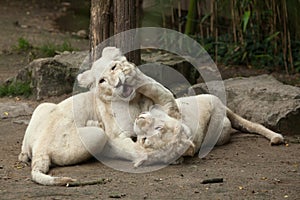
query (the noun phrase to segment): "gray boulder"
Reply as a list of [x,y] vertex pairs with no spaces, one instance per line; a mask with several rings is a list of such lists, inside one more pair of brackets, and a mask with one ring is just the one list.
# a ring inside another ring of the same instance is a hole
[[[53,96],[57,96],[68,93],[72,93],[75,78],[79,71],[81,66],[85,69],[89,67],[87,60],[88,52],[65,52],[61,54],[54,57],[48,58],[43,58],[37,59],[33,61],[28,65],[24,68],[19,71],[16,77],[12,81],[20,82],[29,83],[37,100],[41,100],[45,97]],[[87,62],[84,65],[83,62]]]
[[[178,72],[184,76],[186,80],[189,80],[190,84],[195,84],[199,75],[198,74],[198,73],[192,64],[185,59],[179,56],[163,51],[154,51],[146,52],[148,51],[143,51],[141,55],[142,62],[147,63],[147,65],[151,66],[151,62],[156,68],[154,72],[152,67],[148,72],[145,66],[143,69],[143,72],[152,77],[156,80],[166,85],[171,86],[175,81],[177,84],[177,80]],[[173,69],[175,70],[173,71],[164,66],[168,66]],[[177,73],[175,72],[178,71]]]
[[[273,77],[269,75],[262,75],[258,76],[245,78],[234,78],[226,80],[224,82],[227,98],[227,106],[236,113],[251,121],[260,123],[276,131],[286,134],[300,134],[300,88],[284,84],[278,81]],[[207,86],[203,83],[192,86],[192,88],[197,94],[204,93],[208,93]]]
[[11,118],[13,118],[25,116],[30,116],[33,112],[33,108],[29,106],[28,105],[27,103],[13,102],[6,102],[4,103],[0,103],[0,119]]
[[[8,81],[7,84],[14,82],[29,83],[33,93],[37,100],[41,100],[50,96],[58,96],[63,94],[72,93],[76,76],[80,72],[90,68],[90,64],[88,59],[89,51],[84,51],[82,52],[65,52],[52,58],[42,58],[34,60],[28,65],[19,71],[17,75]],[[163,51],[156,51],[154,52],[146,52],[142,53],[142,61],[148,63],[141,67],[145,73],[166,86],[178,96],[181,96],[182,90],[187,89],[192,84],[196,82],[197,77],[197,73],[192,65],[183,58]],[[166,68],[165,66],[169,66],[171,68]],[[183,76],[179,76],[179,74],[183,74]],[[155,70],[152,69],[155,65]],[[152,67],[146,67],[151,65]]]

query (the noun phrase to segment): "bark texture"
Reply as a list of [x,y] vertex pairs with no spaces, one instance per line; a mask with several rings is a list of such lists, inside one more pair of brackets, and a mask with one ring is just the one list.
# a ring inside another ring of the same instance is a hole
[[[97,48],[97,44],[98,45],[110,37],[127,30],[133,29],[138,27],[139,23],[139,15],[141,3],[140,0],[92,0],[91,7],[90,35],[90,44],[91,60],[92,62],[98,59],[101,55],[102,50],[105,46],[112,45],[122,49],[133,49],[134,46],[136,46],[136,39],[135,35],[119,35],[118,39],[111,43],[107,43],[103,44]],[[129,52],[126,56],[129,61],[139,64],[140,62],[140,50]]]
[[90,43],[91,61],[93,62],[98,59],[101,55],[101,51],[96,50],[97,45],[106,39],[110,37],[113,33],[111,27],[111,12],[110,14],[111,8],[111,4],[112,6],[111,0],[93,0],[91,1],[90,22]]

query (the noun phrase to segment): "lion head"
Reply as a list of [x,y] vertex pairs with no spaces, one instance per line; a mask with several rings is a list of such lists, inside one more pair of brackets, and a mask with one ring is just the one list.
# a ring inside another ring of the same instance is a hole
[[189,128],[184,124],[180,121],[176,119],[171,117],[166,113],[162,107],[163,106],[155,105],[150,108],[150,111],[141,113],[135,121],[134,126],[134,130],[137,135],[137,142],[145,148],[148,148],[156,150],[160,149],[170,151],[171,148],[176,155],[181,155],[186,152],[189,147],[194,147],[193,141],[192,134]]
[[126,57],[123,56],[120,50],[114,47],[105,47],[102,53],[102,57],[93,63],[92,68],[78,75],[77,79],[80,86],[90,88],[90,90],[95,90],[99,98],[103,101],[111,101],[120,99],[124,100],[130,100],[134,98],[135,94],[135,90],[138,85],[137,80],[139,79],[138,74],[142,73],[138,69],[134,64],[127,61]]

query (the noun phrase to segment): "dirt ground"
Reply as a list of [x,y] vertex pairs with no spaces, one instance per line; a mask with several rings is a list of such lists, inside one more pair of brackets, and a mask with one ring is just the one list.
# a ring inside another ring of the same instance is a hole
[[[186,159],[182,165],[172,165],[154,172],[139,174],[124,173],[110,168],[94,160],[73,166],[63,167],[54,167],[49,173],[56,176],[69,176],[82,181],[97,180],[102,178],[110,180],[103,184],[72,187],[41,186],[31,181],[30,176],[30,166],[26,166],[17,161],[26,125],[13,123],[16,118],[0,119],[0,199],[109,199],[113,198],[130,199],[294,199],[300,199],[300,144],[295,140],[296,136],[285,136],[289,144],[278,146],[270,146],[267,140],[257,135],[243,134],[234,135],[230,143],[216,148],[203,160],[196,157]],[[31,1],[0,0],[0,7],[0,80],[4,82],[5,78],[14,74],[28,62],[23,54],[11,52],[12,46],[16,44],[19,37],[28,38],[32,44],[40,44],[45,40],[56,43],[66,40],[79,49],[88,49],[88,41],[72,37],[70,33],[61,32],[55,27],[54,19],[63,12],[60,8],[60,4],[54,3],[51,10],[41,3],[39,5],[31,4]],[[207,184],[202,184],[202,179],[223,178],[223,183]],[[26,102],[35,107],[39,102],[21,98],[20,102]],[[0,98],[0,102],[15,101],[15,98]],[[58,102],[67,96],[46,100],[52,102]],[[30,119],[30,116],[24,116],[19,119]],[[16,21],[23,26],[16,26]]]

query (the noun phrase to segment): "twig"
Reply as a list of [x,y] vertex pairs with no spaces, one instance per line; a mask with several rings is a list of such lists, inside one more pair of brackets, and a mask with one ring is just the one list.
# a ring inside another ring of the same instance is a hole
[[210,179],[206,179],[201,182],[202,184],[206,184],[219,183],[223,183],[223,178],[214,178]]
[[232,25],[234,40],[235,43],[237,43],[236,27],[236,22],[234,10],[235,2],[236,1],[232,0],[231,2],[230,0],[231,6],[231,11]]
[[111,181],[110,179],[106,179],[102,178],[102,179],[92,181],[76,182],[72,182],[67,184],[66,187],[75,187],[80,186],[93,185],[102,184],[106,184],[106,183]]

